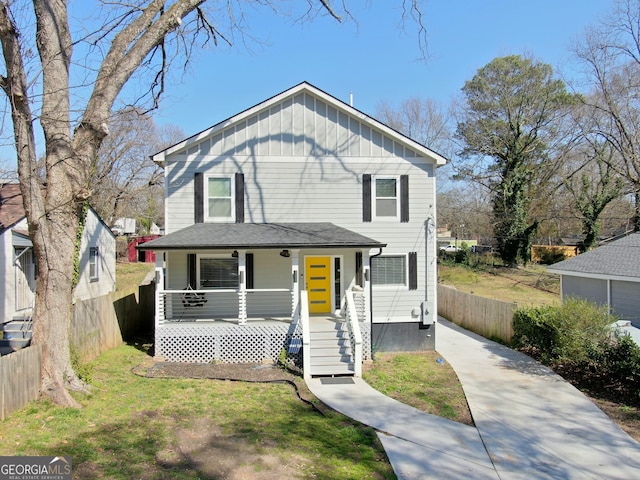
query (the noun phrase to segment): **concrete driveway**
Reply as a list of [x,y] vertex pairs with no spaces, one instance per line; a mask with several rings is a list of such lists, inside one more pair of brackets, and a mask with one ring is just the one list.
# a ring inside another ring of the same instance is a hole
[[376,429],[396,473],[399,479],[458,479],[462,478],[521,479],[640,479],[640,444],[626,434],[583,394],[552,371],[527,356],[460,328],[441,318],[436,327],[436,349],[454,368],[463,386],[476,427],[466,426],[424,413],[395,401],[374,390],[359,378],[350,383],[326,383],[316,378],[308,382],[311,391],[321,400],[336,410]]

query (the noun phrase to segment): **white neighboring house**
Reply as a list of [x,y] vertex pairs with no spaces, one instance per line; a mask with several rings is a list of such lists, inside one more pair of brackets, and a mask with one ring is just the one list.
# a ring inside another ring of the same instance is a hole
[[[3,279],[0,289],[0,324],[5,324],[13,320],[31,318],[36,281],[37,267],[33,253],[19,187],[17,184],[1,184],[0,189],[0,274]],[[75,301],[104,295],[115,290],[115,236],[93,209],[89,207],[82,239],[80,255],[80,278],[73,297]]]
[[112,227],[113,232],[118,235],[132,235],[136,234],[136,219],[127,217],[121,217],[116,219]]
[[595,249],[552,265],[548,268],[549,272],[559,274],[561,278],[561,294],[563,299],[570,296],[574,296],[587,299],[598,304],[608,306],[610,311],[637,327],[640,327],[640,233],[634,233],[627,236],[603,245]]
[[[358,374],[358,350],[365,359],[377,350],[424,350],[435,348],[436,290],[435,172],[446,160],[428,148],[394,130],[305,81],[151,157],[165,172],[165,235],[137,247],[158,252],[155,354],[173,361],[207,362],[212,361],[247,362],[278,358],[283,348],[312,357],[311,373],[304,359],[305,375]],[[335,321],[325,336],[334,335],[332,347],[345,370],[329,368],[330,359],[320,359],[331,348],[317,331],[329,318]]]

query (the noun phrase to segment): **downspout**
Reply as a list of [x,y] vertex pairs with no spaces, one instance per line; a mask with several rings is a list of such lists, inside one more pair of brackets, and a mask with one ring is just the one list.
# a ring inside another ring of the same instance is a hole
[[422,325],[427,328],[434,323],[433,315],[429,316],[429,314],[434,308],[434,303],[429,301],[429,263],[430,259],[429,250],[429,225],[432,217],[427,217],[424,223],[425,229],[425,299],[421,309]]
[[369,309],[370,315],[370,320],[371,326],[373,323],[373,294],[371,268],[371,260],[372,258],[380,256],[382,253],[382,247],[379,247],[379,251],[377,254],[369,256],[369,289],[370,289],[369,293],[370,311]]

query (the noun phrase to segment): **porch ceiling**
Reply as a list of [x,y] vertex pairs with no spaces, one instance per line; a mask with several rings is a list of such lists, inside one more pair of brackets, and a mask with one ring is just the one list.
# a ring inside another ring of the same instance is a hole
[[137,246],[140,250],[161,250],[208,249],[214,250],[231,249],[305,248],[379,248],[387,245],[342,227],[327,222],[325,223],[216,223],[198,223],[156,239]]

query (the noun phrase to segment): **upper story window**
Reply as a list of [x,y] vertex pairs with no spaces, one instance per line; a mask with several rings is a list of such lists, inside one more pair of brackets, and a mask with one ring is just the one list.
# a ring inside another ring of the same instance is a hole
[[89,275],[90,281],[99,281],[99,247],[90,247],[89,252]]
[[229,176],[225,177],[217,176],[208,176],[206,182],[205,214],[207,219],[213,221],[235,221],[235,216],[234,199],[235,191],[233,178]]
[[374,200],[373,204],[374,210],[373,214],[374,218],[383,219],[395,219],[399,218],[400,204],[398,178],[392,177],[374,177]]

